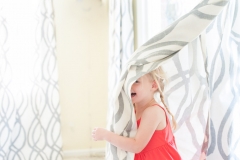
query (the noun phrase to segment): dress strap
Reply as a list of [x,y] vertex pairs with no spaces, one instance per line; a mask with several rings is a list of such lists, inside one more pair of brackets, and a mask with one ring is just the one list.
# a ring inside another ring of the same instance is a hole
[[157,103],[152,105],[157,105],[158,106],[162,109],[163,109],[165,113],[166,119],[167,124],[169,124],[169,119],[168,121],[169,117],[168,119],[168,113],[167,115],[166,109]]

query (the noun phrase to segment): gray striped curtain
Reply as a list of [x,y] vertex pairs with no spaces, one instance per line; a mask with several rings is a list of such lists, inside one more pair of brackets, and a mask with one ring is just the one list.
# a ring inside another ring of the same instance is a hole
[[[136,133],[136,122],[135,115],[131,102],[130,89],[133,82],[141,76],[153,70],[161,65],[169,77],[169,83],[166,87],[166,100],[178,123],[178,127],[174,134],[180,154],[184,160],[208,159],[213,160],[240,159],[240,132],[238,125],[240,118],[240,67],[239,63],[240,57],[240,15],[239,11],[240,5],[238,0],[219,0],[209,1],[205,0],[197,5],[193,10],[181,17],[166,29],[152,38],[136,50],[130,58],[126,66],[122,71],[119,81],[114,89],[114,93],[111,98],[109,117],[109,129],[117,134],[128,137],[133,137]],[[122,159],[132,160],[135,154],[124,151],[110,144],[107,144],[107,150],[106,159],[110,160],[115,159],[124,160]]]
[[58,74],[56,62],[55,39],[55,32],[53,18],[54,18],[53,11],[52,1],[46,0],[20,0],[5,1],[0,1],[0,160],[58,160],[62,159],[61,151],[62,143],[60,131],[60,112],[59,99]]

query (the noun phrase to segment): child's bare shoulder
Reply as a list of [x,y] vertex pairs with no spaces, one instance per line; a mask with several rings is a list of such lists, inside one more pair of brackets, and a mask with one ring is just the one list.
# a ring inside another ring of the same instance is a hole
[[153,116],[162,117],[162,115],[165,115],[163,108],[156,104],[157,105],[153,105],[148,107],[144,110],[143,115],[149,116]]

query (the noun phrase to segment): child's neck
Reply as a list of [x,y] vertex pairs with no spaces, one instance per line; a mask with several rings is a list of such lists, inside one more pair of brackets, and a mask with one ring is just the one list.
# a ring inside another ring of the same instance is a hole
[[156,102],[154,98],[152,98],[152,99],[148,101],[145,103],[134,104],[136,113],[141,113],[148,107],[154,105],[152,104],[156,104]]

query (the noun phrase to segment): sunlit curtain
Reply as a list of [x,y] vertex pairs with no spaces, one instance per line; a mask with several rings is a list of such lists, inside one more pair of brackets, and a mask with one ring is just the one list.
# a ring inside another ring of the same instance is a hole
[[[192,10],[187,12],[179,17],[179,12],[168,14],[167,9],[165,13],[167,17],[165,22],[171,25],[139,47],[131,57],[119,80],[112,96],[113,101],[109,121],[112,131],[118,134],[129,137],[133,137],[136,132],[136,120],[132,105],[130,101],[130,88],[132,83],[139,77],[161,65],[169,77],[169,83],[166,89],[166,100],[178,123],[178,129],[174,132],[179,152],[184,160],[209,159],[240,159],[240,131],[237,126],[239,122],[240,112],[240,68],[239,64],[240,56],[240,32],[238,28],[240,27],[240,16],[239,9],[240,5],[238,0],[217,0],[213,1],[202,1]],[[106,151],[108,155],[107,159],[121,159],[133,160],[133,154],[112,146]],[[181,4],[174,4],[176,1],[165,2],[164,6],[179,7]]]
[[58,74],[56,62],[55,39],[55,34],[53,18],[53,9],[51,0],[1,0],[0,3],[0,160],[58,160],[62,159],[61,150],[62,144],[60,130],[60,110],[59,101]]
[[[172,82],[179,80],[179,82],[169,88],[167,93],[168,97],[167,101],[173,108],[187,106],[185,113],[179,109],[175,110],[175,114],[179,124],[179,128],[175,134],[178,141],[179,149],[184,159],[198,159],[199,157],[209,159],[240,159],[240,131],[235,124],[239,121],[240,106],[239,101],[235,97],[240,97],[239,90],[240,86],[239,67],[238,61],[240,56],[239,45],[239,30],[236,29],[239,27],[239,8],[240,6],[238,1],[232,0],[203,33],[199,36],[199,40],[197,39],[190,44],[186,50],[181,52],[188,52],[188,54],[178,54],[173,60],[177,69],[181,76],[172,76]],[[169,1],[163,0],[162,10],[162,14],[163,27],[172,23],[180,17],[180,15],[187,13],[200,0],[190,1],[189,0],[181,1],[173,0]],[[180,103],[174,101],[177,94],[176,90],[180,90],[180,85],[189,75],[186,74],[186,62],[191,64],[191,70],[190,74],[192,85],[185,85],[185,91],[181,90],[182,100]],[[190,94],[195,95],[192,99],[192,104],[187,100]],[[187,110],[191,111],[194,116],[188,117]],[[207,81],[204,82],[203,77],[205,71]],[[196,52],[197,56],[190,55]],[[187,88],[192,88],[187,92]],[[196,125],[203,127],[195,127]],[[189,134],[186,133],[187,129]],[[205,132],[204,137],[202,134]],[[204,127],[206,123],[206,129]],[[207,1],[202,2],[206,3]]]
[[108,91],[109,99],[109,112],[112,112],[112,99],[110,98],[114,92],[114,89],[118,82],[120,77],[120,74],[127,61],[134,50],[134,45],[133,34],[134,36],[133,27],[133,15],[132,0],[109,0],[109,73],[108,71],[109,75],[108,81],[109,85]]
[[119,79],[121,71],[124,66],[132,53],[133,53],[134,49],[134,43],[133,38],[134,34],[133,29],[133,17],[132,0],[110,0],[109,3],[109,57],[109,95],[113,94],[113,89]]

